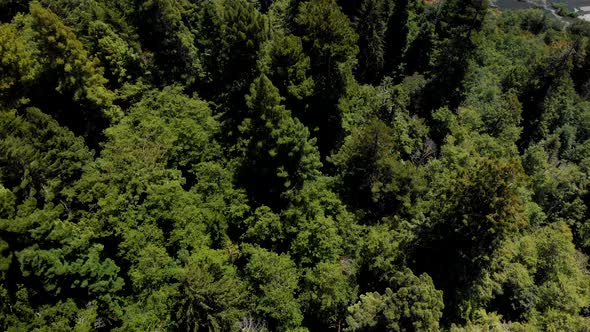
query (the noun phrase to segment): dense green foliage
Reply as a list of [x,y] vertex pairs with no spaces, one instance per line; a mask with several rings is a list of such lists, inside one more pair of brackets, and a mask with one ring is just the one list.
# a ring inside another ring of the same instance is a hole
[[565,24],[541,10],[499,12],[482,0],[121,0],[0,0],[0,331],[588,331],[590,324],[590,192],[590,23],[578,20]]

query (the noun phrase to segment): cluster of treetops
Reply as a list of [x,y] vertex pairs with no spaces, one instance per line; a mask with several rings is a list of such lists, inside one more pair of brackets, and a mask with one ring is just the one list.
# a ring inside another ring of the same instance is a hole
[[590,23],[578,21],[566,25],[542,10],[500,12],[481,0],[38,0],[0,0],[0,331],[588,331],[590,327],[590,192]]

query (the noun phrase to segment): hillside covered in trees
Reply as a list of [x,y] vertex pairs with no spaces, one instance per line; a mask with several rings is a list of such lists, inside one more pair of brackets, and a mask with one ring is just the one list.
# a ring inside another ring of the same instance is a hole
[[590,192],[590,23],[579,20],[567,25],[543,10],[498,11],[482,0],[38,0],[0,0],[0,331],[218,331],[590,331]]

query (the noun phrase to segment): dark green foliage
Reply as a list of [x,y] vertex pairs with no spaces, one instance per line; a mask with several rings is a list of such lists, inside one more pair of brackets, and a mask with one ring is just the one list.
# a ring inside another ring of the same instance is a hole
[[309,322],[310,327],[318,329],[325,328],[334,328],[342,324],[341,318],[345,315],[347,306],[353,302],[357,295],[352,278],[354,272],[351,268],[349,259],[343,259],[339,261],[329,262],[320,262],[315,267],[306,270],[303,280],[305,292],[301,296],[302,300],[306,305],[305,312]]
[[342,12],[334,0],[304,1],[299,6],[298,14],[295,18],[297,34],[302,38],[305,50],[310,56],[315,89],[311,104],[302,117],[304,124],[311,128],[318,140],[318,146],[323,157],[329,154],[340,144],[342,138],[342,122],[341,115],[336,106],[345,91],[350,79],[358,50],[357,42],[358,36],[352,27],[350,21]]
[[309,99],[313,94],[315,84],[313,78],[309,76],[311,68],[310,63],[310,58],[305,53],[303,49],[301,38],[291,35],[283,36],[277,35],[263,48],[260,60],[261,69],[276,86],[279,90],[280,95],[285,98],[285,104],[288,109],[295,110],[299,116],[303,115],[302,111],[304,111],[308,106]]
[[475,35],[482,25],[488,4],[487,0],[450,0],[444,2],[437,12],[437,22],[435,30],[437,40],[433,60],[433,66],[431,70],[433,77],[432,85],[427,90],[432,100],[430,105],[433,109],[445,105],[458,106],[462,96],[462,81],[467,71],[468,60],[475,47],[474,39]]
[[[107,80],[103,76],[103,70],[96,59],[90,55],[71,29],[65,25],[57,15],[37,2],[32,2],[30,6],[30,15],[20,22],[16,22],[20,33],[31,38],[31,46],[36,48],[40,70],[33,85],[21,91],[23,98],[30,98],[33,104],[45,108],[57,121],[71,129],[74,133],[84,136],[91,147],[96,148],[99,141],[103,140],[102,132],[108,125],[110,120],[115,119],[119,116],[119,109],[113,105],[115,94],[106,87]],[[47,99],[52,99],[53,103],[46,103]]]
[[225,113],[226,131],[235,141],[238,135],[237,128],[245,116],[244,95],[248,93],[248,89],[253,80],[258,76],[258,69],[256,64],[262,43],[268,39],[269,32],[266,19],[255,8],[253,4],[245,0],[215,0],[203,1],[198,7],[198,21],[194,23],[197,37],[197,44],[202,51],[202,61],[206,74],[203,80],[196,82],[198,89],[204,96],[217,103]]
[[388,12],[385,0],[364,0],[355,14],[355,18],[353,22],[355,29],[359,36],[359,49],[357,75],[362,82],[377,83],[382,76],[382,72],[385,66],[386,46],[386,37],[388,18]]
[[407,217],[410,210],[423,190],[423,182],[421,173],[412,162],[402,160],[400,154],[395,152],[400,150],[400,146],[404,142],[399,142],[400,134],[380,121],[376,120],[366,126],[355,129],[338,154],[331,158],[339,168],[338,172],[342,181],[341,188],[346,188],[342,194],[346,202],[351,208],[362,209],[368,222],[376,222],[385,217],[395,215]]
[[28,331],[587,331],[590,324],[590,208],[590,24],[579,20],[564,23],[542,9],[504,11],[489,7],[487,1],[373,0],[79,0],[0,1],[0,331]]
[[152,1],[143,1],[138,4],[138,10],[136,19],[140,35],[143,39],[143,46],[153,53],[155,65],[153,74],[154,80],[158,85],[164,85],[176,83],[193,84],[203,78],[203,71],[199,51],[195,44],[195,35],[186,21],[191,12],[192,6],[188,1],[176,1],[154,0]]
[[431,64],[433,55],[432,53],[436,50],[433,46],[436,41],[435,32],[435,25],[438,21],[439,10],[440,10],[438,3],[429,6],[424,1],[418,0],[409,0],[400,2],[390,1],[391,13],[388,22],[386,37],[386,58],[388,61],[384,64],[385,74],[397,76],[406,75],[411,75],[417,72],[422,72],[427,71]]
[[21,0],[2,0],[0,3],[0,12],[3,14],[0,14],[0,22],[8,22],[18,13],[26,12],[27,8],[27,1]]
[[[2,218],[0,222],[0,240],[3,245],[1,277],[3,282],[5,299],[10,303],[16,303],[24,309],[15,311],[5,307],[0,321],[4,329],[11,326],[20,326],[41,327],[51,323],[54,315],[62,315],[68,319],[76,316],[78,311],[86,307],[90,308],[98,306],[103,314],[107,311],[111,301],[115,301],[114,294],[122,288],[124,282],[118,275],[120,269],[113,260],[103,257],[105,248],[93,231],[95,226],[86,222],[78,222],[70,219],[71,208],[67,202],[67,191],[81,175],[84,167],[92,161],[92,155],[85,146],[83,140],[77,137],[37,109],[28,109],[20,116],[14,111],[3,111],[1,115],[0,128],[2,139]],[[63,309],[50,307],[54,304],[63,305]],[[34,319],[34,310],[43,314]],[[77,294],[75,302],[69,299]]]
[[[463,150],[448,147],[444,151],[443,159],[431,164],[432,170],[429,186],[431,190],[426,196],[426,204],[427,218],[421,231],[427,233],[417,235],[425,241],[418,241],[416,262],[419,270],[429,273],[433,278],[436,285],[446,292],[445,306],[450,318],[460,312],[456,307],[482,272],[488,267],[489,261],[506,237],[518,232],[527,226],[525,211],[524,184],[524,173],[518,160],[502,158],[493,159],[477,156],[471,156]],[[445,161],[453,160],[454,166],[443,166]],[[435,168],[442,167],[442,172]]]
[[312,180],[320,175],[319,169],[321,165],[318,152],[314,145],[314,140],[309,138],[308,130],[297,119],[293,119],[288,111],[280,104],[281,100],[279,93],[267,76],[263,75],[252,83],[250,94],[246,98],[250,113],[240,127],[243,140],[244,159],[239,174],[240,180],[249,192],[252,200],[255,205],[263,204],[275,208],[282,206],[280,198],[285,196],[289,192],[301,189],[305,180]]
[[240,279],[235,268],[227,259],[223,253],[205,250],[199,253],[187,258],[186,266],[180,273],[179,280],[181,284],[181,297],[178,302],[180,309],[176,314],[182,328],[197,330],[203,329],[228,331],[234,329],[237,322],[244,316],[247,300],[249,294],[244,281]]

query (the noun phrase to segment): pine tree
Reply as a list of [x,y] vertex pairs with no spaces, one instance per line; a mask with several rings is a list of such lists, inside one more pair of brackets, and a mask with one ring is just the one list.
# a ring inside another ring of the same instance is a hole
[[357,41],[358,37],[351,25],[350,21],[341,11],[335,0],[321,0],[319,1],[309,1],[301,3],[295,21],[297,25],[296,34],[302,38],[305,51],[310,56],[313,76],[316,88],[310,107],[306,110],[302,120],[306,126],[310,128],[317,138],[321,155],[325,157],[341,144],[343,138],[342,125],[342,115],[337,106],[339,100],[345,93],[348,82],[352,77],[352,70],[355,64],[358,51]]
[[244,155],[239,176],[241,182],[247,190],[255,205],[267,205],[273,209],[284,207],[286,193],[299,190],[305,181],[312,180],[320,175],[319,169],[321,165],[314,140],[309,138],[309,131],[296,119],[292,118],[290,112],[280,104],[282,99],[279,94],[278,90],[266,76],[262,75],[254,81],[247,97],[247,103],[250,110],[249,116],[240,127],[243,139],[240,144]]

